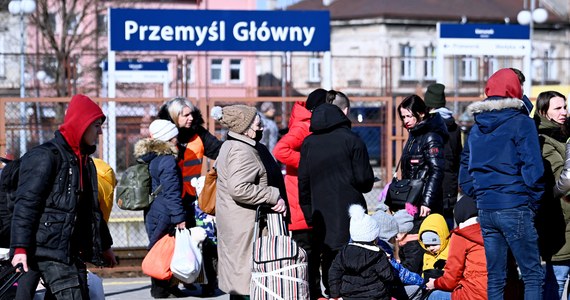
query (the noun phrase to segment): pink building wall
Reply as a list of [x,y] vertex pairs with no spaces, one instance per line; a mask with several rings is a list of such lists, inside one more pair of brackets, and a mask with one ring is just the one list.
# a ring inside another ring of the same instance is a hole
[[[152,61],[163,58],[169,60],[169,68],[171,79],[169,96],[182,96],[202,98],[207,97],[257,97],[257,80],[255,56],[255,52],[189,51],[169,51],[167,52],[118,52],[116,60],[135,59],[142,61]],[[256,0],[222,0],[212,1],[204,0],[197,3],[193,1],[163,2],[138,2],[102,1],[97,4],[92,1],[84,0],[89,7],[89,11],[79,28],[82,33],[96,31],[97,10],[106,14],[106,7],[151,8],[202,10],[256,10]],[[97,57],[107,57],[107,34],[96,37],[81,41],[80,51],[73,51],[71,56],[76,55],[78,63],[83,71],[95,69],[98,65]],[[123,83],[117,85],[117,97],[163,97],[162,84],[129,84]],[[82,72],[79,80],[69,87],[70,92],[81,92],[101,96],[107,94],[95,84],[101,81],[96,78],[99,72]],[[28,26],[28,43],[27,50],[28,54],[37,53],[43,54],[50,51],[47,42],[43,40],[34,26]],[[49,80],[40,81],[33,75],[33,82],[28,83],[39,89],[41,96],[54,96],[55,91],[51,89]],[[210,68],[211,62],[216,59],[222,59],[222,80],[215,82],[210,81],[211,72]],[[232,60],[241,62],[240,80],[230,80],[230,64]],[[63,0],[49,1],[50,12],[56,12],[58,8],[57,4]],[[33,70],[41,70],[42,66],[39,62]],[[187,70],[191,70],[192,76],[177,76],[188,74]],[[62,28],[62,22],[57,20],[57,26]],[[187,68],[190,63],[192,68]]]

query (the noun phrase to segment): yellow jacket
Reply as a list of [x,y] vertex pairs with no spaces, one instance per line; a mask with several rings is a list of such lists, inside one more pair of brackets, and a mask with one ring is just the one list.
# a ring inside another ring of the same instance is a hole
[[[449,239],[450,233],[447,225],[445,220],[442,215],[438,214],[430,214],[422,223],[420,227],[418,235],[419,239],[418,239],[421,246],[426,252],[424,255],[422,272],[434,268],[434,263],[440,260],[447,260],[448,256],[449,248]],[[432,231],[436,233],[439,237],[441,242],[441,246],[439,250],[436,255],[432,255],[431,252],[427,252],[427,246],[422,242],[421,237],[422,233],[426,231]]]
[[103,217],[106,222],[108,222],[113,205],[114,193],[114,189],[117,183],[117,182],[114,170],[105,162],[102,160],[97,158],[93,158],[96,168],[97,172],[98,184],[98,198]]

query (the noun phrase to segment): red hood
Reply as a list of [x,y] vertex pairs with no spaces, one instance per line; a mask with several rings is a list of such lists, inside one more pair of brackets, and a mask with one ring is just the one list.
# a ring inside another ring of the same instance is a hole
[[59,128],[59,130],[69,145],[77,156],[81,158],[81,143],[83,134],[89,125],[96,120],[100,118],[105,119],[105,116],[99,106],[88,97],[84,95],[79,94],[72,97],[71,101],[68,106],[64,119],[64,123]]
[[306,103],[303,101],[298,101],[293,106],[288,126],[291,127],[294,123],[302,121],[310,121],[311,116],[311,112],[305,108]]
[[459,228],[459,227],[453,230],[452,232],[482,246],[484,245],[481,229],[481,228],[479,223],[475,223],[475,224],[467,226],[463,228]]
[[485,93],[489,98],[494,96],[504,98],[511,98],[522,99],[523,94],[520,82],[515,72],[510,69],[506,68],[498,71],[493,74],[488,80],[485,89]]

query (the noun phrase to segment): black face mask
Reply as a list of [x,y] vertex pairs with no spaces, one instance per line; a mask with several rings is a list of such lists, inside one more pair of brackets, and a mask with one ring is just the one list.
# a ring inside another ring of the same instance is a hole
[[263,130],[256,130],[255,132],[255,136],[254,140],[257,142],[259,142],[262,138],[263,134]]

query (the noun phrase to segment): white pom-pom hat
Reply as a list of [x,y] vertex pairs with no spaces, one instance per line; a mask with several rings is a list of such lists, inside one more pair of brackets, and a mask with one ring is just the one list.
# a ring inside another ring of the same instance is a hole
[[378,223],[372,217],[367,214],[365,210],[362,206],[357,204],[354,204],[349,207],[350,223],[349,231],[351,238],[353,242],[370,242],[374,241],[378,238],[379,234],[379,227]]

